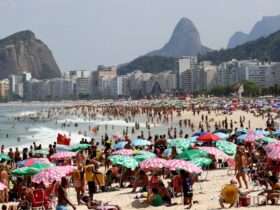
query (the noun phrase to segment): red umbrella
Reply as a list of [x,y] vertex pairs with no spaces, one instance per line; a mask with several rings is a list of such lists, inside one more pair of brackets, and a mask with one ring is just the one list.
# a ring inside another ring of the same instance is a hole
[[206,133],[202,135],[197,138],[198,141],[206,142],[210,142],[217,141],[220,139],[218,136],[209,132],[207,133]]

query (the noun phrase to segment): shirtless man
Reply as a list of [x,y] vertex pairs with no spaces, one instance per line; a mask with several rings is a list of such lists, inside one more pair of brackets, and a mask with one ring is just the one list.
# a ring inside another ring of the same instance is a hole
[[68,182],[66,178],[64,177],[62,177],[60,186],[58,188],[58,200],[56,208],[56,210],[68,210],[67,206],[68,204],[75,210],[76,210],[76,207],[72,204],[68,198],[67,194],[66,189],[68,186]]
[[242,186],[240,178],[240,176],[245,184],[247,190],[248,188],[248,183],[246,178],[246,174],[248,169],[248,160],[243,147],[238,147],[237,150],[237,152],[235,156],[235,161],[236,165],[235,169],[236,177],[238,181],[239,185],[239,188],[242,188]]

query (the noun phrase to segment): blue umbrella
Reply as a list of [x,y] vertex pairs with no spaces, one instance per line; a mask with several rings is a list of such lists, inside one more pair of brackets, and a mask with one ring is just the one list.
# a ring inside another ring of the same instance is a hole
[[136,139],[132,141],[132,145],[135,146],[144,146],[151,145],[151,142],[143,139]]
[[273,135],[278,136],[280,136],[280,130],[278,130],[274,132]]
[[264,130],[256,130],[255,133],[257,135],[261,135],[268,136],[269,134],[269,132]]
[[119,142],[112,147],[115,149],[123,149],[127,143],[127,141],[121,141]]
[[236,136],[239,136],[247,133],[248,132],[247,129],[239,129],[235,132]]
[[208,132],[197,131],[199,132],[194,133],[192,136],[192,137],[196,136],[200,136]]
[[216,133],[214,134],[216,135],[221,139],[225,139],[229,138],[229,135],[221,132]]

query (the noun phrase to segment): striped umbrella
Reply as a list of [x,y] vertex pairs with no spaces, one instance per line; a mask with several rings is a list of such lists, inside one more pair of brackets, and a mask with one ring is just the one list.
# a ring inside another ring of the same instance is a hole
[[199,167],[190,162],[182,160],[174,159],[172,160],[170,160],[166,161],[165,167],[172,171],[179,169],[187,171],[191,173],[195,173],[197,174],[202,173],[202,169]]
[[277,143],[271,143],[267,144],[264,148],[267,153],[271,152],[274,148],[279,147],[280,147],[280,142],[275,142]]
[[198,149],[205,151],[209,154],[214,156],[217,159],[226,160],[230,158],[229,156],[222,151],[214,147],[198,147]]
[[60,172],[57,170],[52,169],[54,168],[47,168],[49,169],[44,169],[44,170],[37,174],[32,177],[32,182],[35,183],[40,184],[41,182],[45,184],[46,185],[48,185],[55,181],[60,181],[62,177],[66,176],[62,173],[64,172]]
[[116,155],[123,155],[130,156],[134,154],[134,151],[130,149],[122,149],[120,150],[115,151],[111,154]]
[[140,163],[140,168],[144,170],[147,170],[160,169],[165,167],[166,161],[165,159],[157,158],[150,158],[152,159],[148,159]]
[[49,158],[52,160],[59,160],[70,159],[76,156],[76,153],[75,152],[65,151],[60,151],[62,152],[58,152],[54,154]]

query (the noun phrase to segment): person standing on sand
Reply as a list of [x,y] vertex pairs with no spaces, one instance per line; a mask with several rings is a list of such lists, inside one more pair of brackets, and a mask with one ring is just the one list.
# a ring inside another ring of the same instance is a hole
[[236,177],[238,181],[239,185],[239,188],[242,188],[242,186],[240,178],[240,176],[245,184],[247,190],[248,188],[248,183],[246,178],[246,174],[248,171],[248,160],[244,150],[242,147],[238,147],[237,150],[235,157],[235,165],[236,163],[235,169]]
[[76,210],[76,208],[70,201],[67,195],[66,189],[68,186],[68,182],[66,178],[62,176],[61,183],[58,188],[58,194],[57,192],[58,197],[58,201],[57,203],[56,210],[68,210],[67,205],[73,206],[71,207],[75,210]]

